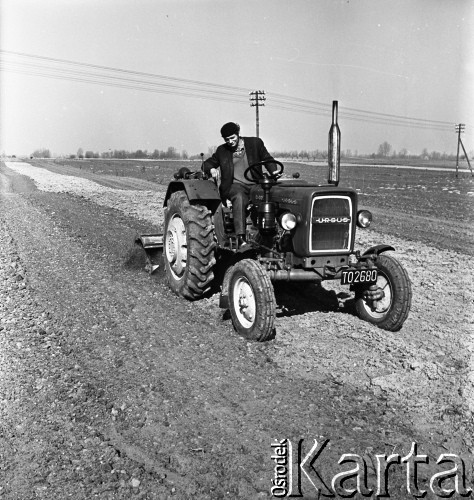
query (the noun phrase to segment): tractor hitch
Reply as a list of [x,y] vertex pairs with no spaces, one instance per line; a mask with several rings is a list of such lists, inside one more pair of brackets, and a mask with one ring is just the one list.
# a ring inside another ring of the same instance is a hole
[[150,274],[154,273],[155,271],[159,269],[162,264],[161,260],[163,249],[163,234],[148,234],[139,236],[135,240],[135,244],[142,247],[145,252],[147,261],[146,268]]

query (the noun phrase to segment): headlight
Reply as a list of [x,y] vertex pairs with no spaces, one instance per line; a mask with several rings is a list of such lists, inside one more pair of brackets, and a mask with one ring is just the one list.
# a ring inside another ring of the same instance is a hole
[[369,227],[372,221],[372,215],[370,211],[366,210],[362,210],[357,213],[357,225],[362,228],[366,228]]
[[289,212],[287,212],[280,217],[280,221],[279,221],[282,228],[289,231],[290,230],[294,229],[297,223],[297,220],[295,215]]

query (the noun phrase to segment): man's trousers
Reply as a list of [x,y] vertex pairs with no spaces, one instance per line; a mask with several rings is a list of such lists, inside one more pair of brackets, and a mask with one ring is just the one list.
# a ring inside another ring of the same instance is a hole
[[234,220],[235,231],[237,235],[244,235],[246,231],[246,209],[250,200],[250,189],[253,185],[246,185],[238,183],[233,183],[229,191],[228,197],[232,203],[232,209]]

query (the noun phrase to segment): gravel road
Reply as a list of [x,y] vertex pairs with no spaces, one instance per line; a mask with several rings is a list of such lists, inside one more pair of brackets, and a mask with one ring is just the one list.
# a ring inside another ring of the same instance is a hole
[[[276,339],[263,344],[248,343],[236,335],[228,318],[218,307],[217,295],[191,304],[169,293],[161,277],[144,273],[142,258],[131,245],[137,232],[157,232],[162,222],[162,203],[165,187],[146,181],[88,174],[66,175],[22,162],[5,162],[0,169],[0,499],[57,498],[269,498],[273,468],[270,444],[276,439],[330,439],[330,446],[319,469],[326,478],[339,471],[338,459],[344,452],[365,455],[396,452],[407,454],[413,441],[435,461],[439,454],[449,452],[469,458],[474,450],[472,436],[474,403],[473,256],[417,242],[415,233],[404,239],[374,231],[358,232],[357,245],[362,248],[379,243],[390,243],[411,277],[414,292],[412,312],[400,333],[384,332],[354,317],[346,291],[335,285],[277,287]],[[391,498],[408,498],[402,469],[394,471],[390,484]],[[302,484],[308,498],[316,498],[309,482]],[[425,481],[430,475],[430,464],[423,473]],[[374,482],[375,470],[371,469],[368,480]]]

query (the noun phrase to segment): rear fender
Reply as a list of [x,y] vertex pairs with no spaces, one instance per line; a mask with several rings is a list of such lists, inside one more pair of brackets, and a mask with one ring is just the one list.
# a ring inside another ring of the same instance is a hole
[[206,206],[214,214],[217,208],[221,202],[221,198],[217,187],[215,183],[208,180],[191,179],[189,180],[185,180],[173,181],[169,183],[164,202],[164,207],[166,207],[169,197],[175,192],[184,190],[190,202]]

